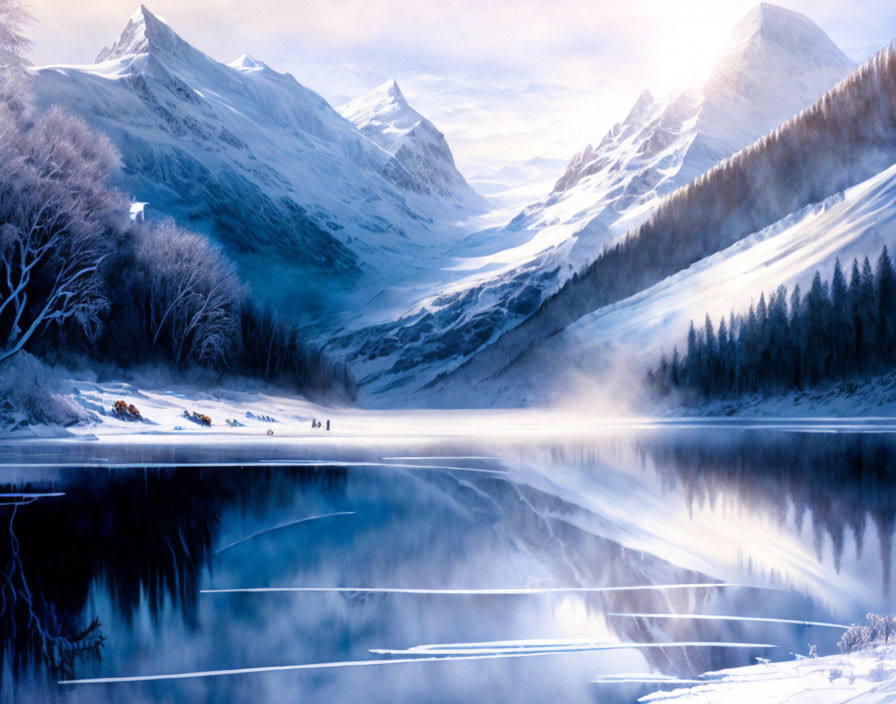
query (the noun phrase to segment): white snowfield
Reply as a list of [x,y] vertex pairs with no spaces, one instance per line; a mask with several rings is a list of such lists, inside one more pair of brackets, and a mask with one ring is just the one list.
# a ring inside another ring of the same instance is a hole
[[[710,424],[714,421],[695,417],[675,419],[639,415],[634,408],[618,404],[612,408],[591,408],[591,412],[526,409],[434,410],[372,410],[337,404],[318,403],[280,389],[249,380],[239,385],[190,384],[185,382],[166,383],[140,376],[123,380],[63,379],[55,383],[57,395],[78,409],[83,420],[68,427],[25,423],[24,415],[0,428],[0,439],[13,441],[84,440],[121,444],[160,443],[213,445],[231,442],[331,442],[335,444],[363,444],[372,442],[427,443],[440,439],[541,438],[586,437],[670,423]],[[809,423],[824,430],[830,422],[841,428],[863,430],[869,423],[896,418],[896,393],[885,408],[875,404],[873,417],[823,417],[821,413],[805,420],[795,413],[790,420],[779,413],[773,422],[783,428]],[[140,421],[124,420],[112,411],[117,400],[136,407],[144,419]],[[212,423],[209,428],[184,417],[184,411],[208,416]]]
[[[120,444],[141,443],[175,443],[213,445],[231,442],[331,442],[335,444],[360,444],[393,440],[401,443],[430,442],[435,438],[485,438],[492,437],[579,434],[593,432],[598,427],[609,430],[616,426],[613,421],[524,410],[442,411],[370,411],[352,407],[316,403],[286,391],[249,381],[239,388],[192,385],[183,382],[163,384],[155,380],[138,377],[127,381],[93,381],[70,379],[60,382],[58,392],[86,414],[85,422],[66,428],[33,425],[6,432],[5,438],[90,440]],[[120,400],[135,406],[144,418],[143,422],[119,419],[113,412],[114,403]],[[183,417],[184,411],[206,415],[213,421],[210,428]],[[637,418],[620,416],[618,422],[627,425],[641,422]],[[312,421],[320,422],[322,427],[312,427]],[[237,421],[240,425],[231,425],[226,421]]]
[[[439,439],[490,440],[588,438],[640,429],[670,426],[713,428],[730,421],[696,416],[693,409],[678,417],[647,415],[624,396],[617,396],[610,404],[548,409],[520,408],[368,410],[352,406],[314,402],[284,390],[253,381],[225,385],[179,382],[163,383],[150,375],[135,375],[126,380],[64,379],[56,383],[58,395],[79,409],[83,421],[69,427],[21,423],[0,428],[0,437],[5,441],[94,441],[117,444],[183,444],[209,446],[230,443],[330,443],[334,445],[363,445],[372,443],[429,444]],[[818,432],[837,430],[896,432],[896,378],[885,384],[871,382],[863,413],[851,412],[850,404],[806,403],[799,407],[789,398],[778,400],[769,412],[760,404],[745,405],[737,422],[740,428],[761,427]],[[112,412],[117,400],[136,406],[144,421],[123,420]],[[208,428],[184,417],[184,411],[208,416],[212,423]],[[394,457],[395,461],[426,459],[421,457]],[[717,409],[709,409],[709,415],[724,415]],[[844,395],[835,390],[838,399]]]
[[761,663],[754,666],[708,673],[702,677],[706,682],[690,687],[658,692],[640,698],[638,702],[688,704],[844,704],[879,704],[896,701],[896,647],[888,646],[849,654],[799,659],[787,662]]

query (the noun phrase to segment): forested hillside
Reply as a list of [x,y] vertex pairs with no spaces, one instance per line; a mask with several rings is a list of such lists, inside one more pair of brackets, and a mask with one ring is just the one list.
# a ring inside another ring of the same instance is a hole
[[554,334],[587,313],[627,297],[777,221],[796,210],[871,177],[896,161],[896,43],[879,52],[824,96],[777,129],[668,197],[648,220],[615,245],[598,254],[595,260],[548,300],[527,320],[467,363],[490,373],[502,368],[535,343]]

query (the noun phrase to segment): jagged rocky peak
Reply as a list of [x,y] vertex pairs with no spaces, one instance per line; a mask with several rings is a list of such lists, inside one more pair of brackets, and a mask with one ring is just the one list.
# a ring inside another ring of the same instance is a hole
[[372,94],[380,93],[381,94],[388,97],[397,102],[401,102],[406,104],[405,98],[395,78],[391,78],[373,90]]
[[649,90],[645,89],[638,98],[626,119],[629,120],[643,113],[651,107],[655,102],[653,97]]
[[452,152],[443,134],[428,120],[408,104],[396,80],[392,77],[366,94],[337,108],[338,112],[353,124],[369,139],[395,157],[389,166],[391,178],[399,180],[406,188],[424,193],[440,194],[478,209],[482,206],[481,197],[473,191],[456,168]]
[[178,37],[165,21],[148,10],[145,5],[141,5],[138,9],[129,19],[119,39],[109,46],[104,48],[96,58],[96,63],[149,52],[151,48],[162,50],[174,50],[178,41]]
[[437,131],[425,118],[408,104],[396,80],[392,78],[376,87],[365,95],[353,100],[338,108],[339,113],[352,122],[371,139],[388,151],[394,154],[401,145],[402,139],[418,125],[425,125]]

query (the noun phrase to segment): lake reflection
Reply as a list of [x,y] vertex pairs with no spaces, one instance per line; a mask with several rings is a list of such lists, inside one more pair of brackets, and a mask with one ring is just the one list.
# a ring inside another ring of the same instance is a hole
[[[887,610],[890,598],[896,445],[889,434],[779,432],[768,430],[703,429],[638,431],[584,441],[452,443],[376,448],[279,447],[239,451],[241,467],[225,461],[220,452],[152,447],[110,457],[109,447],[1,448],[0,532],[0,638],[3,701],[371,701],[566,701],[631,702],[657,686],[591,683],[598,675],[651,672],[688,678],[712,669],[748,664],[757,656],[785,659],[816,644],[820,653],[835,651],[840,629],[789,623],[678,618],[686,615],[759,617],[846,624],[870,610]],[[370,666],[271,671],[171,680],[59,685],[57,681],[372,661]],[[475,589],[652,587],[657,589],[482,594]],[[332,587],[351,591],[213,591],[220,590]],[[401,664],[393,661],[458,655],[480,658]],[[388,589],[466,590],[472,593],[383,593]],[[715,642],[723,645],[646,647],[679,642]],[[643,644],[643,648],[595,649],[617,642]],[[720,582],[751,586],[673,588]]]

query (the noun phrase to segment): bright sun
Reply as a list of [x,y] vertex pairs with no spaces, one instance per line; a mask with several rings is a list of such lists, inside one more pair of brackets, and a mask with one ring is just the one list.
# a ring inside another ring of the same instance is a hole
[[732,28],[751,6],[751,1],[725,3],[700,0],[689,4],[687,10],[671,23],[666,33],[661,37],[654,65],[654,74],[651,83],[659,95],[694,81],[701,81],[707,78],[717,57],[726,45]]

